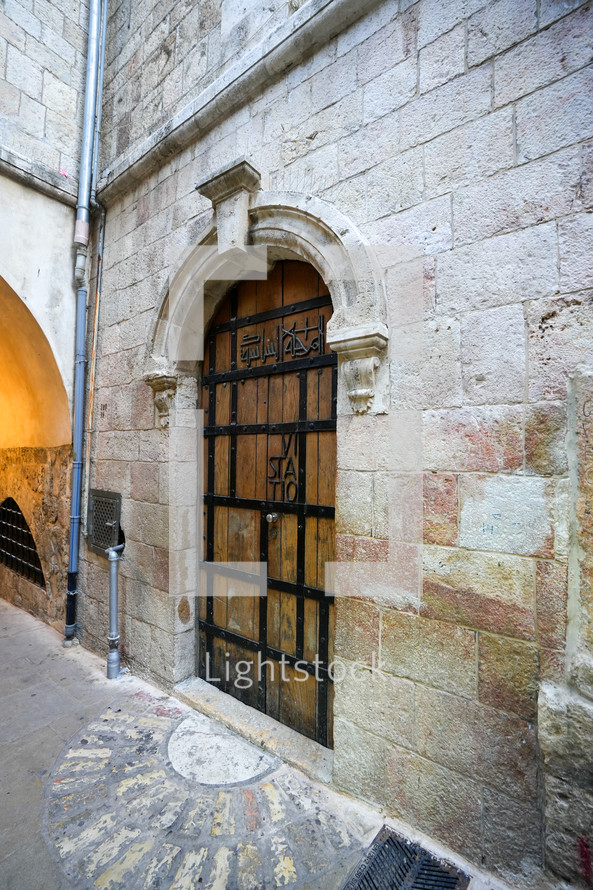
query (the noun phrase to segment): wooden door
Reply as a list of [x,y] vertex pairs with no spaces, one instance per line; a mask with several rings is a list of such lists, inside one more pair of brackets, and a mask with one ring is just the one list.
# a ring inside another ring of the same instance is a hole
[[[337,356],[328,349],[325,333],[332,309],[328,290],[313,267],[298,261],[278,262],[265,282],[241,282],[230,292],[217,315],[207,337],[202,394],[205,413],[205,517],[204,524],[207,596],[200,598],[198,625],[198,674],[229,693],[325,745],[331,747],[333,686],[327,669],[333,658],[333,599],[324,593],[325,562],[334,560]],[[258,589],[252,567],[233,563],[267,562],[267,571]]]

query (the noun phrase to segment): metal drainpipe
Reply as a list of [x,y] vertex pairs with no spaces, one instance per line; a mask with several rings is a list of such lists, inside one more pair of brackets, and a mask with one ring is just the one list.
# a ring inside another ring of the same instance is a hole
[[87,248],[89,240],[90,222],[90,198],[98,87],[101,0],[90,0],[85,96],[79,181],[74,243],[76,247],[76,257],[74,273],[77,286],[76,312],[73,450],[72,500],[70,526],[70,543],[65,630],[65,639],[72,639],[76,628],[76,602],[79,555],[81,490],[82,486],[82,458],[83,454],[86,345],[87,288],[85,280]]
[[89,383],[87,417],[83,505],[81,521],[83,534],[86,534],[86,519],[90,486],[90,469],[91,447],[94,427],[96,360],[103,263],[106,211],[105,207],[96,199],[96,191],[98,174],[99,149],[102,115],[102,98],[105,63],[108,3],[104,0],[102,10],[101,34],[100,43],[101,49],[98,76],[98,86],[95,119],[95,128],[91,184],[90,203],[92,209],[99,212],[99,234],[93,323],[89,372]]

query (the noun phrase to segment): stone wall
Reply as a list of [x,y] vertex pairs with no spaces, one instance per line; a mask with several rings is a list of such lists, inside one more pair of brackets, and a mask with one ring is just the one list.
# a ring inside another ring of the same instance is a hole
[[0,564],[0,596],[51,624],[59,631],[63,631],[68,559],[68,540],[71,463],[71,446],[62,446],[55,448],[15,448],[0,450],[0,503],[9,496],[16,501],[27,521],[36,545],[45,578],[45,590],[32,583]]
[[28,0],[4,0],[0,12],[0,115],[2,119],[0,142],[11,165],[27,169],[72,193],[77,180],[80,155],[88,17],[88,3],[63,0],[33,2]]
[[[282,76],[252,90],[245,79],[243,108],[221,106],[218,121],[163,147],[150,145],[127,181],[124,169],[140,132],[166,116],[184,94],[164,105],[158,90],[158,113],[138,118],[121,74],[121,112],[112,110],[106,162],[124,173],[104,191],[108,206],[96,406],[101,427],[93,442],[93,485],[122,491],[127,549],[123,597],[125,645],[135,667],[170,685],[192,666],[175,655],[175,640],[189,637],[176,603],[167,597],[163,570],[168,544],[167,433],[154,418],[150,390],[143,381],[154,328],[179,264],[211,216],[209,202],[194,191],[195,182],[247,154],[268,188],[315,196],[345,214],[382,257],[390,326],[391,409],[388,415],[353,415],[344,397],[338,425],[338,554],[359,561],[391,560],[389,574],[337,601],[336,655],[346,665],[371,665],[374,652],[381,674],[362,669],[359,681],[337,687],[334,782],[489,867],[526,876],[544,866],[543,772],[536,724],[541,683],[562,684],[566,657],[570,491],[566,443],[568,375],[593,352],[592,205],[591,4],[554,0],[419,2],[378,5]],[[91,644],[106,626],[106,566],[89,556],[83,570],[84,612]],[[150,53],[162,54],[163,84],[183,83],[184,61],[174,53],[171,22],[186,10],[178,3]],[[414,451],[423,457],[410,471],[398,422],[410,410],[420,417]],[[127,56],[134,72],[148,61],[124,35],[111,69]],[[420,502],[395,497],[406,473]],[[412,501],[416,510],[406,523],[400,517]],[[113,132],[127,128],[119,145]],[[211,14],[204,3],[194,15]]]

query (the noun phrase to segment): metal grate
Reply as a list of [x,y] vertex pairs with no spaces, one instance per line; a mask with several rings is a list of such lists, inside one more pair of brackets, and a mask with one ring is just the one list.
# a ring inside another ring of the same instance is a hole
[[44,588],[45,584],[44,576],[34,540],[25,518],[17,503],[11,498],[7,498],[0,505],[0,562],[28,580]]
[[343,886],[342,890],[466,890],[469,883],[469,877],[452,866],[440,861],[418,845],[405,840],[385,825],[378,834],[366,855]]
[[99,490],[91,489],[89,496],[88,518],[87,525],[87,545],[90,550],[104,556],[107,548],[115,546],[119,543],[121,508],[121,494]]

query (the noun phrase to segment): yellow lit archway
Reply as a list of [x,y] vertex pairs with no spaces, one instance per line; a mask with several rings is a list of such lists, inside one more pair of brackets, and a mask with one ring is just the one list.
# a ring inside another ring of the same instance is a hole
[[51,348],[41,328],[25,304],[0,276],[0,448],[29,447],[48,447],[69,444],[71,440],[70,415],[67,394]]

